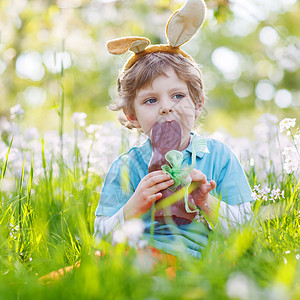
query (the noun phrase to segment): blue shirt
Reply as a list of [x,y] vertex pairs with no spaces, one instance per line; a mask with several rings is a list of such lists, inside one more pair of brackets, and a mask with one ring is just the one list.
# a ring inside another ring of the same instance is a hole
[[[114,161],[106,177],[96,212],[96,216],[112,216],[121,208],[125,205],[136,189],[142,178],[148,174],[148,165],[152,155],[152,151],[150,138],[140,146],[134,147]],[[212,139],[207,139],[207,146],[210,153],[197,152],[195,168],[202,171],[207,177],[207,181],[214,180],[217,188],[210,193],[220,199],[230,205],[240,204],[245,202],[252,201],[250,188],[244,172],[238,160],[230,148],[230,147],[219,141]],[[161,224],[155,221],[151,223],[151,210],[141,217],[145,223],[145,227],[144,238],[154,247],[174,255],[179,255],[183,253],[192,255],[196,257],[200,257],[202,248],[207,244],[209,230],[203,223],[194,221],[187,225]],[[190,141],[189,145],[183,152],[183,164],[191,164],[192,160],[192,145]],[[150,234],[150,229],[152,233],[154,228],[154,234]],[[194,135],[192,132],[192,139]]]

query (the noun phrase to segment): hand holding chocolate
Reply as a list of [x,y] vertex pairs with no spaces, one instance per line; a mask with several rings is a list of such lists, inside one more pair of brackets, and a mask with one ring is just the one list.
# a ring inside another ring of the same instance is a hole
[[[179,123],[175,121],[167,121],[162,123],[155,123],[152,128],[151,135],[151,142],[153,153],[148,168],[149,172],[160,170],[163,165],[169,165],[165,157],[168,152],[172,150],[178,150],[181,142],[181,127]],[[164,209],[156,210],[155,213],[155,220],[161,223],[166,223],[170,218],[178,225],[183,225],[188,224],[192,222],[197,212],[187,212],[185,205],[184,199],[182,198],[175,203]],[[163,194],[162,198],[157,201],[156,204],[169,196],[173,194],[173,193],[170,189],[166,189],[160,192]],[[194,203],[190,195],[189,197],[189,203]],[[183,187],[179,184],[175,192]]]

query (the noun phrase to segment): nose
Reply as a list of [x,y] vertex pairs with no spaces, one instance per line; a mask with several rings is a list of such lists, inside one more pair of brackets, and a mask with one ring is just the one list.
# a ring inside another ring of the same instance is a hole
[[170,113],[174,112],[174,108],[172,107],[168,107],[164,106],[160,108],[160,114],[163,115],[168,115],[166,114]]

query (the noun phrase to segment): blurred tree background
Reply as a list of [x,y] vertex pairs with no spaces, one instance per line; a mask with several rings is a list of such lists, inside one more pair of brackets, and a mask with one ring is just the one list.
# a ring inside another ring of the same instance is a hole
[[[23,127],[36,127],[43,131],[47,129],[58,129],[62,100],[64,101],[65,129],[71,128],[71,114],[76,111],[88,113],[88,123],[101,123],[106,120],[116,120],[116,113],[107,112],[106,106],[116,95],[116,81],[118,72],[130,54],[115,57],[106,52],[105,42],[110,39],[125,36],[135,35],[148,37],[152,43],[166,43],[165,26],[170,15],[186,1],[183,0],[8,0],[0,0],[0,116],[9,116],[10,107],[20,103],[25,111]],[[206,21],[197,36],[182,47],[202,66],[208,97],[204,121],[206,131],[211,132],[222,127],[234,135],[250,135],[252,125],[262,113],[273,113],[280,119],[284,117],[300,117],[300,95],[300,2],[295,0],[206,0],[208,9]]]

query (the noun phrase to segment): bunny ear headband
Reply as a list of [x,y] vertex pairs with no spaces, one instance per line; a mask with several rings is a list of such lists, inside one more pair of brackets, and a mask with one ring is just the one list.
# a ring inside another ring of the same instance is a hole
[[168,44],[166,45],[161,44],[157,45],[150,45],[149,39],[142,37],[127,37],[111,40],[107,42],[106,46],[109,53],[118,55],[126,53],[128,50],[133,52],[133,54],[126,63],[123,68],[124,71],[128,70],[134,63],[142,57],[152,52],[164,52],[176,54],[180,54],[185,57],[193,61],[192,57],[179,48],[180,46],[190,40],[197,32],[202,25],[205,18],[205,5],[203,0],[187,0],[186,4],[179,10],[175,11],[168,21],[166,27],[166,36],[168,40]]

